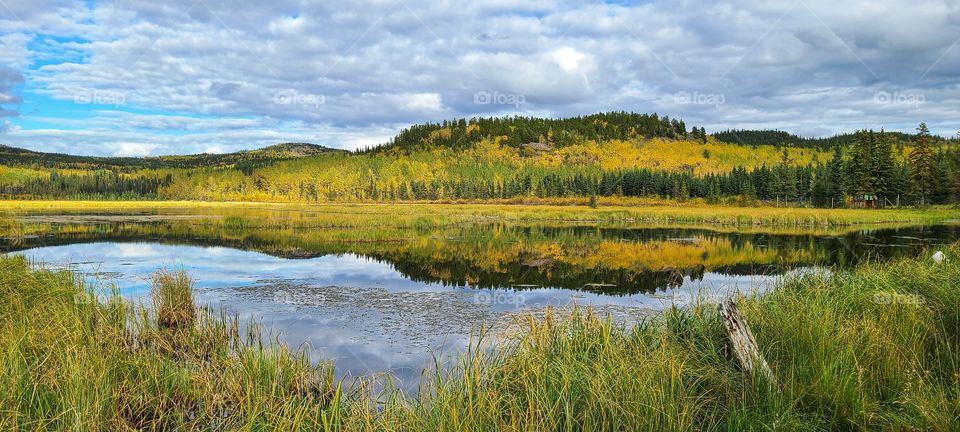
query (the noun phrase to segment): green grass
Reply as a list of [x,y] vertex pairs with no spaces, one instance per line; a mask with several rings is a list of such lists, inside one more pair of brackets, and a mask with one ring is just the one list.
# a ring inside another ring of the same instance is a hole
[[[479,338],[455,365],[426,372],[421,395],[406,396],[388,388],[373,394],[369,387],[351,387],[335,382],[330,365],[310,366],[304,356],[258,338],[256,329],[241,334],[236,321],[199,308],[191,325],[163,326],[155,315],[112,297],[98,300],[69,273],[32,270],[23,258],[0,257],[0,394],[0,428],[7,430],[447,430],[737,430],[958,430],[960,419],[960,248],[947,250],[948,261],[937,265],[927,258],[866,265],[852,271],[793,279],[760,299],[741,299],[740,305],[777,380],[772,391],[762,381],[743,375],[731,356],[714,307],[705,303],[687,310],[673,310],[652,321],[624,328],[586,310],[518,317],[519,331],[489,350],[488,341]],[[190,284],[185,275],[169,273],[155,279],[154,291],[179,310],[183,307]]]

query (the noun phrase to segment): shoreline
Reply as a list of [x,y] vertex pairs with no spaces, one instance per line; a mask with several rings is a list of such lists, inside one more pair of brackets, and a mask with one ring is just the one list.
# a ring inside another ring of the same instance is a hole
[[[70,273],[31,270],[23,259],[0,257],[0,291],[12,301],[0,306],[0,355],[7,359],[0,372],[11,385],[0,391],[0,401],[10,409],[0,413],[0,423],[10,428],[155,428],[202,429],[211,427],[340,430],[562,429],[570,427],[588,429],[730,430],[748,425],[802,429],[956,429],[960,389],[955,372],[960,361],[960,247],[948,248],[946,261],[937,265],[928,257],[867,264],[849,271],[791,279],[761,298],[740,299],[740,306],[777,381],[775,393],[765,390],[766,384],[743,374],[732,357],[714,308],[707,306],[671,311],[630,331],[582,310],[569,315],[555,313],[517,318],[522,329],[491,352],[482,349],[483,338],[474,341],[452,366],[426,371],[420,395],[404,395],[392,389],[352,388],[332,378],[333,364],[309,365],[299,353],[261,339],[256,329],[239,335],[235,319],[200,310],[159,321],[122,301],[93,302]],[[156,291],[182,293],[183,283],[157,278]],[[186,303],[166,297],[172,311],[182,310]],[[67,414],[76,408],[86,413],[82,418]]]
[[[941,207],[922,209],[830,209],[774,207],[736,207],[716,205],[692,206],[683,207],[678,205],[606,206],[595,208],[584,206],[545,204],[541,205],[509,204],[354,203],[306,204],[235,202],[173,201],[21,201],[0,200],[0,215],[11,217],[23,214],[48,214],[55,213],[78,214],[122,213],[136,211],[197,211],[205,209],[228,211],[232,209],[261,209],[273,211],[299,211],[315,215],[323,215],[341,227],[398,226],[419,224],[440,225],[486,222],[592,222],[704,224],[717,226],[802,227],[828,227],[902,223],[923,224],[951,223],[960,222],[960,209]],[[357,217],[355,222],[335,218],[338,213]],[[377,216],[389,220],[376,220]]]

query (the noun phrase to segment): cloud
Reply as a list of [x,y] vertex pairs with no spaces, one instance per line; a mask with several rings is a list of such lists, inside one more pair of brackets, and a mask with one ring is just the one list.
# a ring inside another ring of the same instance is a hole
[[774,127],[796,132],[826,134],[866,127],[909,130],[920,121],[927,121],[936,132],[951,133],[960,127],[960,39],[960,4],[933,0],[839,3],[822,0],[789,3],[749,1],[715,2],[704,0],[630,2],[510,1],[443,2],[375,0],[348,2],[173,0],[166,2],[120,0],[97,2],[48,1],[11,3],[10,14],[0,14],[0,65],[0,103],[9,115],[18,102],[43,104],[45,99],[73,104],[82,115],[43,119],[51,128],[28,130],[9,128],[0,137],[6,143],[37,147],[28,137],[39,135],[77,152],[107,154],[126,150],[117,142],[138,142],[140,151],[181,153],[219,147],[227,151],[278,141],[307,140],[349,149],[381,139],[412,123],[475,115],[530,115],[567,116],[612,110],[664,113],[713,130],[735,127]]
[[13,117],[19,115],[18,111],[7,107],[21,103],[21,97],[13,93],[14,88],[23,82],[23,75],[19,72],[6,67],[0,66],[0,131],[4,131],[8,129],[8,122],[2,118],[7,117]]
[[129,157],[148,156],[157,146],[156,144],[134,143],[118,143],[109,145],[113,150],[113,156]]

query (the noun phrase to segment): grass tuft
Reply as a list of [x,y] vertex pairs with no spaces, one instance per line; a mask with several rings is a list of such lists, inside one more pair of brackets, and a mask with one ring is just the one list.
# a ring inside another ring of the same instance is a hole
[[23,224],[15,218],[0,215],[0,237],[12,238],[14,239],[23,236],[25,231]]
[[191,327],[195,324],[196,316],[193,294],[193,282],[184,271],[171,272],[167,271],[159,271],[154,275],[150,292],[158,325],[165,328],[184,328]]

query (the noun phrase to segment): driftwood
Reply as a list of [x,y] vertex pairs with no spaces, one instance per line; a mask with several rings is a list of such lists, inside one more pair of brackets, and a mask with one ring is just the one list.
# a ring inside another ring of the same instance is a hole
[[719,307],[719,311],[733,348],[735,355],[743,370],[750,375],[757,373],[761,376],[772,386],[775,381],[773,374],[768,364],[758,349],[755,339],[745,319],[738,309],[734,300],[730,298],[722,302]]

